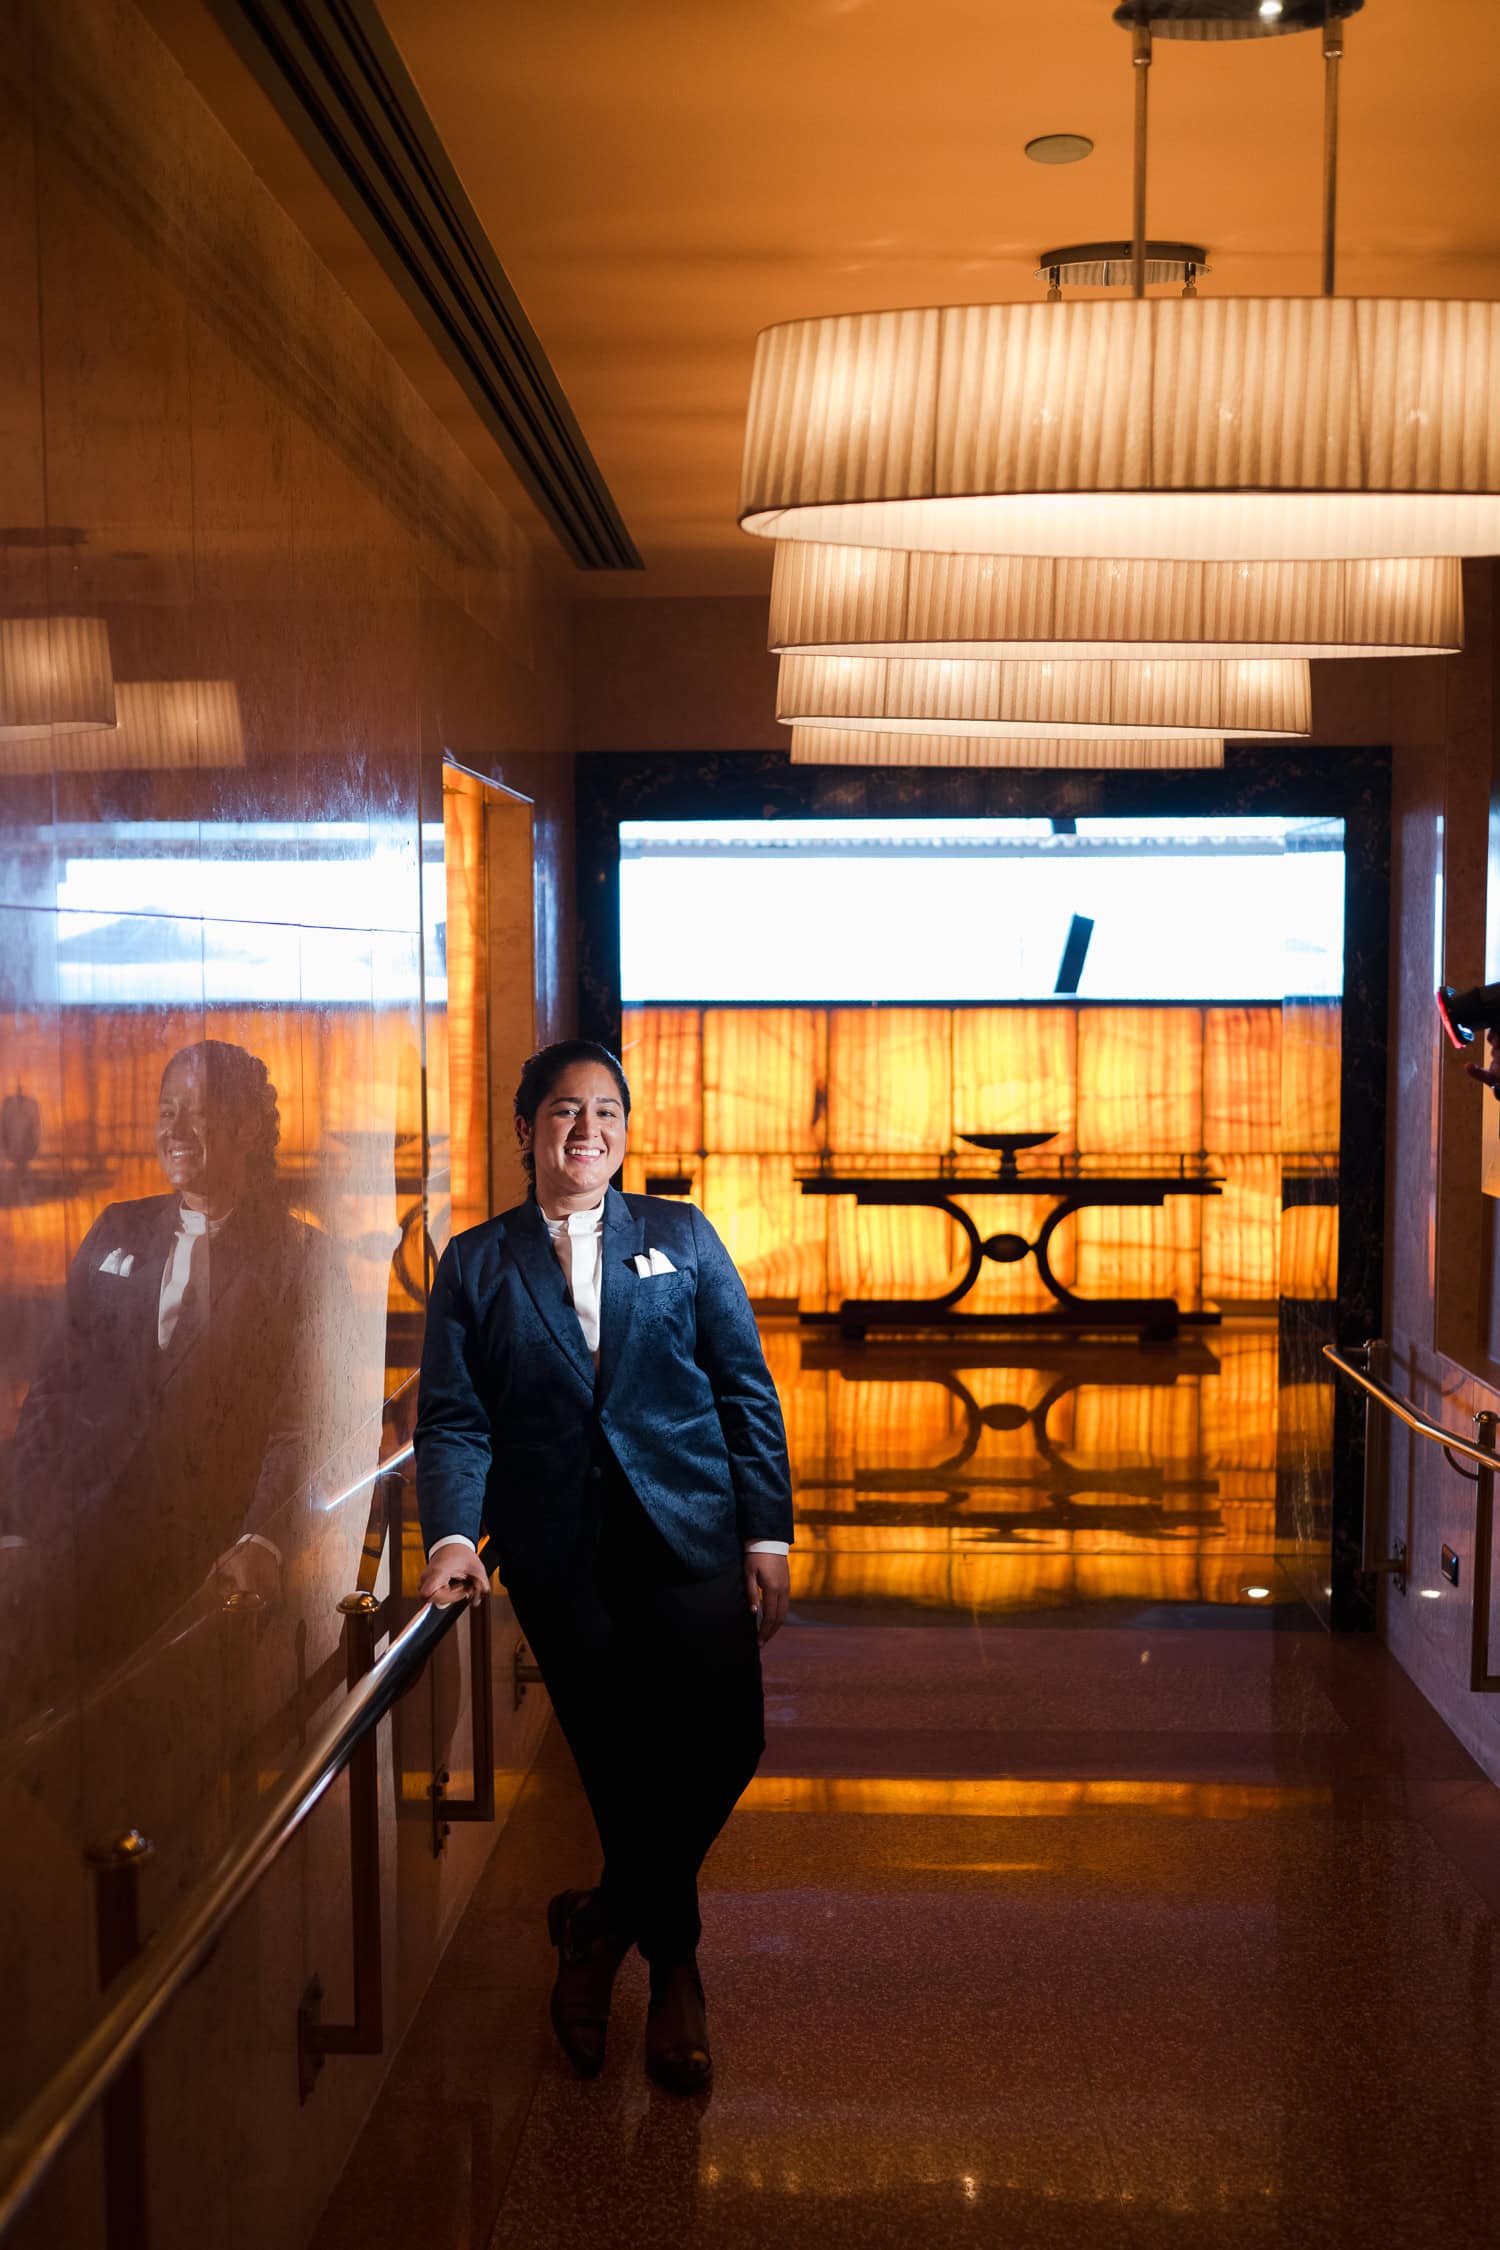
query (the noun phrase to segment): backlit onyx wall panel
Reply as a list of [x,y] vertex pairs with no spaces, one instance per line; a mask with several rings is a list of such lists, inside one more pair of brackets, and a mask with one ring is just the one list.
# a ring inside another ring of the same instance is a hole
[[[964,1132],[1053,1130],[1047,1152],[1105,1169],[1114,1161],[1202,1162],[1225,1182],[1219,1199],[1175,1198],[1159,1211],[1085,1210],[1063,1229],[1053,1255],[1060,1280],[1088,1295],[1172,1295],[1186,1308],[1334,1295],[1341,1015],[1338,1006],[1224,1006],[1119,1006],[1054,1003],[1011,1007],[627,1007],[622,1047],[635,1101],[626,1185],[640,1190],[650,1178],[682,1177],[727,1241],[753,1296],[823,1312],[849,1296],[937,1295],[964,1269],[951,1223],[934,1210],[858,1209],[851,1199],[802,1196],[797,1175],[825,1163],[832,1171],[913,1171],[979,1162],[961,1139]],[[1051,1302],[1032,1264],[986,1267],[965,1309],[1031,1312]],[[981,1232],[1035,1233],[1046,1203],[1002,1195],[966,1198]],[[1287,1182],[1326,1182],[1327,1199],[1282,1205]]]

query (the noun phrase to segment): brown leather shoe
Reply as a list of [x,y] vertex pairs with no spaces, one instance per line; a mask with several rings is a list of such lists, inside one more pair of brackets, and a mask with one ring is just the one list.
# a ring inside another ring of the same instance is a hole
[[629,1944],[616,1942],[603,1928],[595,1909],[597,1892],[570,1889],[555,1896],[549,1904],[547,1919],[549,1937],[558,1950],[559,1965],[550,2000],[550,2017],[557,2037],[573,2068],[583,2077],[596,2078],[603,2066],[613,1982]]
[[685,2096],[706,2093],[712,2084],[713,2068],[709,2045],[703,1989],[694,1958],[684,1961],[652,1966],[650,2007],[646,2027],[646,2067],[653,2080],[667,2091]]

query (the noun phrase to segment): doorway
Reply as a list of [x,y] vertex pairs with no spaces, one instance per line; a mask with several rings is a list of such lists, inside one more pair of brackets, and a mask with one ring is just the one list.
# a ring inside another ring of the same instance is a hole
[[531,801],[448,760],[443,768],[444,936],[441,955],[446,984],[443,1006],[431,1014],[445,1053],[447,1101],[451,1214],[448,1232],[462,1231],[521,1200],[527,1190],[511,1125],[510,1092],[535,1044],[536,939],[533,809]]
[[[583,998],[608,997],[586,1028],[625,1041],[641,1095],[631,1187],[693,1196],[731,1242],[785,1374],[789,1419],[808,1423],[802,1574],[850,1581],[877,1570],[944,1578],[943,1604],[1066,1612],[1087,1587],[1089,1613],[1165,1602],[1185,1624],[1234,1610],[1277,1626],[1368,1621],[1356,1560],[1363,1449],[1326,1380],[1321,1343],[1363,1325],[1378,1302],[1388,780],[1383,753],[1247,754],[1214,776],[803,775],[768,757],[715,758],[676,768],[644,756],[579,761]],[[1048,1241],[1053,1288],[1035,1252],[1044,1191],[1082,1205]],[[713,856],[711,901],[678,895],[702,857]],[[953,1203],[974,1220],[967,1255]]]

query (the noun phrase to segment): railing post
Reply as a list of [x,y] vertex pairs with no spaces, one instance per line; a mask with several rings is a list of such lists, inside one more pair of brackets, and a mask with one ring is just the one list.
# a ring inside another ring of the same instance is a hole
[[[105,2238],[109,2250],[148,2250],[144,2059],[138,2052],[120,2073],[101,2103],[105,2194]],[[86,1855],[94,1874],[98,1975],[102,1991],[141,1950],[139,1874],[154,1847],[138,1830],[130,1829]]]
[[531,1657],[524,1638],[517,1641],[513,1656],[512,1671],[513,1708],[517,1713],[521,1710],[529,1685],[544,1685],[542,1671]]
[[[323,2060],[329,2054],[377,2054],[383,2046],[383,1970],[380,1854],[378,1733],[373,1728],[355,1745],[348,1762],[354,2006],[351,2023],[326,2025],[320,2021],[322,1980],[313,1977],[298,2010],[299,2093],[303,2102],[310,2096]],[[346,1619],[346,1672],[351,1691],[374,1667],[376,1636],[383,1613],[382,1604],[369,1592],[354,1592],[338,1602],[339,1613]]]
[[495,1809],[491,1600],[490,1596],[470,1606],[470,1696],[471,1738],[474,1778],[472,1795],[466,1799],[456,1799],[446,1795],[446,1769],[434,1777],[435,1854],[441,1847],[439,1829],[453,1821],[493,1820]]
[[[1390,1494],[1388,1428],[1385,1412],[1377,1410],[1380,1402],[1366,1393],[1365,1404],[1364,1504],[1363,1509],[1361,1569],[1367,1574],[1389,1576],[1397,1592],[1406,1593],[1408,1558],[1408,1541],[1395,1536],[1387,1520]],[[1389,1378],[1389,1347],[1385,1339],[1373,1339],[1351,1350],[1350,1359],[1361,1364],[1363,1373],[1382,1384]],[[1375,1534],[1383,1527],[1390,1552],[1381,1552]]]
[[[1479,1467],[1475,1478],[1474,1581],[1472,1598],[1470,1687],[1472,1692],[1500,1692],[1500,1676],[1490,1670],[1490,1656],[1495,1468]],[[1488,1453],[1495,1453],[1500,1417],[1494,1411],[1481,1411],[1473,1416],[1478,1444]]]

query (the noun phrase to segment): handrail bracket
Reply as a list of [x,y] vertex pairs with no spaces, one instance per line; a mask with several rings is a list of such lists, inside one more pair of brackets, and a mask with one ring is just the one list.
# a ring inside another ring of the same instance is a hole
[[[1369,1411],[1371,1405],[1441,1448],[1451,1468],[1474,1484],[1473,1587],[1470,1635],[1470,1692],[1500,1694],[1500,1674],[1491,1665],[1491,1620],[1494,1568],[1494,1508],[1496,1469],[1500,1466],[1500,1413],[1486,1409],[1473,1414],[1475,1438],[1469,1441],[1437,1421],[1397,1393],[1373,1371],[1376,1360],[1387,1348],[1377,1340],[1346,1355],[1332,1345],[1323,1346],[1323,1357],[1367,1395],[1367,1465],[1378,1456],[1374,1438],[1378,1424]],[[1404,1592],[1409,1563],[1405,1542],[1393,1541],[1393,1554],[1382,1562],[1369,1557],[1373,1513],[1367,1473],[1364,1568],[1391,1574],[1394,1584]]]

